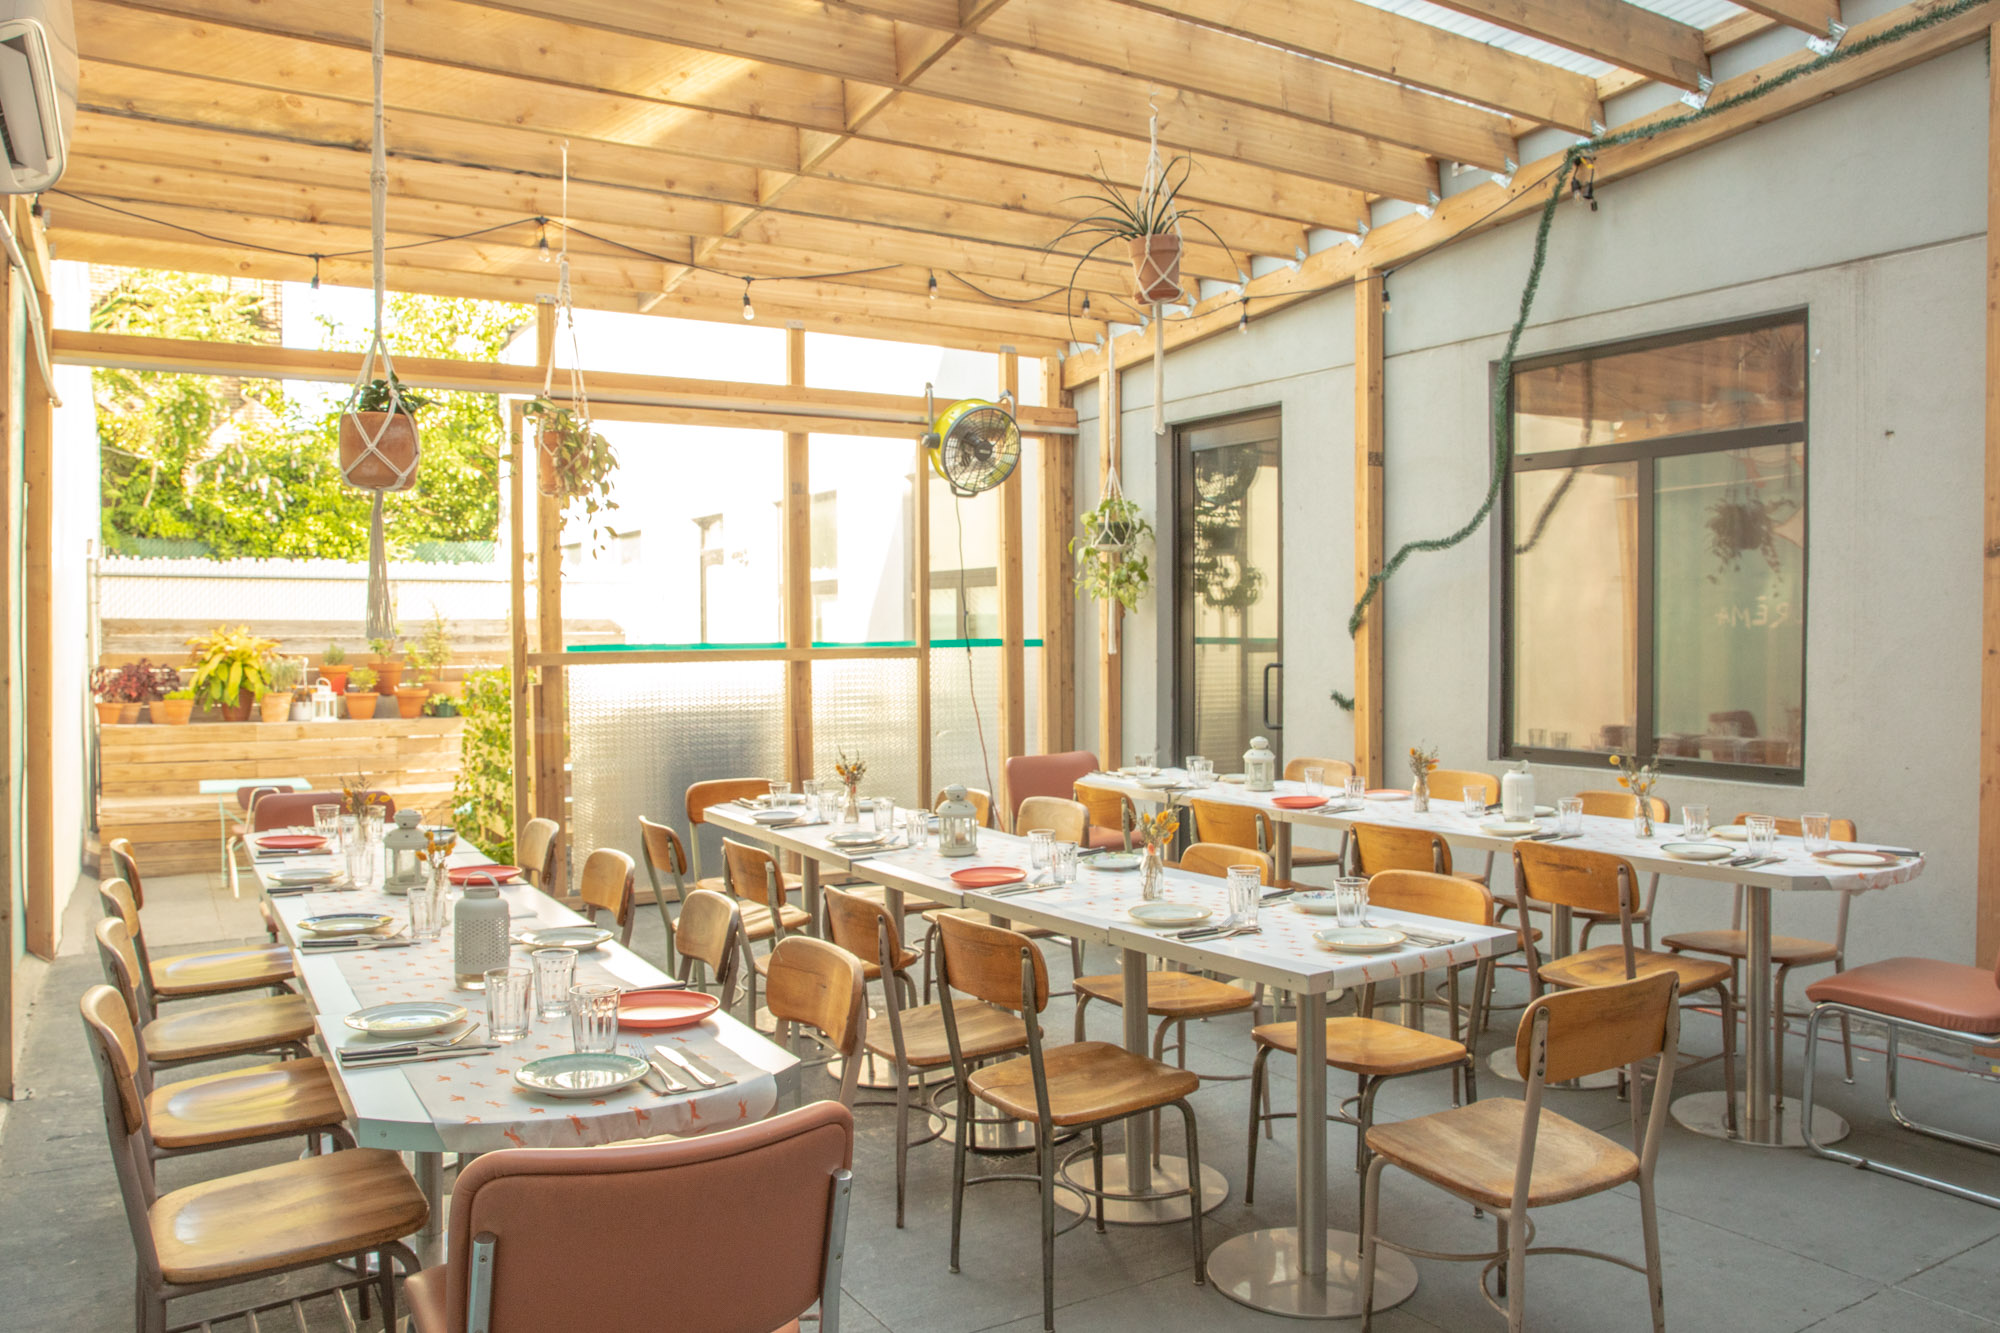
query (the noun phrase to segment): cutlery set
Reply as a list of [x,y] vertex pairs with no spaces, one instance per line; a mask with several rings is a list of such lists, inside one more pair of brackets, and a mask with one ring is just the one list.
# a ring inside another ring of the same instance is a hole
[[[660,1096],[720,1087],[734,1079],[718,1079],[698,1065],[693,1058],[668,1046],[655,1046],[649,1051],[636,1041],[627,1044],[627,1053],[646,1062],[652,1072],[641,1081],[649,1089]],[[682,1075],[693,1082],[683,1082]]]
[[462,1044],[479,1026],[477,1022],[471,1022],[457,1035],[448,1039],[421,1040],[380,1046],[338,1048],[338,1057],[343,1068],[359,1068],[429,1061],[497,1049],[498,1043],[479,1043],[467,1046]]

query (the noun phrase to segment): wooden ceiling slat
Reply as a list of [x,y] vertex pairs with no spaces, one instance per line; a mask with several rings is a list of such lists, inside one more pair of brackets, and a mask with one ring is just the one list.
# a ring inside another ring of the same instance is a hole
[[1436,0],[1448,8],[1546,41],[1692,91],[1710,71],[1700,30],[1621,0]]

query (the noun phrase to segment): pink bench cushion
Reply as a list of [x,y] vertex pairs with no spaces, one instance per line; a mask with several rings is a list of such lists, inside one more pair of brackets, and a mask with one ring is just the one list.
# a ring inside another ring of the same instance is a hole
[[2000,989],[1993,971],[1979,967],[1913,957],[1898,957],[1856,968],[1815,981],[1805,992],[1811,1001],[1837,1003],[1955,1031],[2000,1035]]

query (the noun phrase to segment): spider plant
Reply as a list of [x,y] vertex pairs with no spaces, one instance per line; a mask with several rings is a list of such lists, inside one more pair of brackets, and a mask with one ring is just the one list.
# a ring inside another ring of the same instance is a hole
[[1189,222],[1205,231],[1235,262],[1227,243],[1200,217],[1200,210],[1180,207],[1177,201],[1193,168],[1193,159],[1184,153],[1171,158],[1156,175],[1129,194],[1112,182],[1100,158],[1093,178],[1101,190],[1071,197],[1065,201],[1091,204],[1093,211],[1069,224],[1047,247],[1051,251],[1073,237],[1096,237],[1094,243],[1078,258],[1069,281],[1069,291],[1074,292],[1077,273],[1105,246],[1121,241],[1128,242],[1161,235],[1178,235],[1180,223]]

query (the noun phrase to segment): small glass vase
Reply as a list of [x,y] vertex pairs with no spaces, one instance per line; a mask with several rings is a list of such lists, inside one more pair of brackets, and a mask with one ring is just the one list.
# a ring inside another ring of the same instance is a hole
[[846,786],[841,815],[841,822],[848,826],[858,826],[860,820],[858,796],[858,788],[853,785]]
[[1636,803],[1633,818],[1634,834],[1640,838],[1652,838],[1655,832],[1654,821],[1650,808],[1650,801],[1648,797],[1640,796]]
[[1430,802],[1430,796],[1427,779],[1423,777],[1418,777],[1413,780],[1411,789],[1412,811],[1418,813],[1424,813],[1428,811]]
[[1147,845],[1142,848],[1139,872],[1143,901],[1158,901],[1165,897],[1164,876],[1164,863],[1160,850],[1151,845]]

